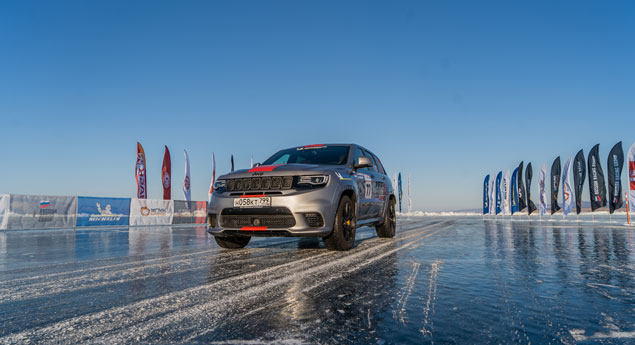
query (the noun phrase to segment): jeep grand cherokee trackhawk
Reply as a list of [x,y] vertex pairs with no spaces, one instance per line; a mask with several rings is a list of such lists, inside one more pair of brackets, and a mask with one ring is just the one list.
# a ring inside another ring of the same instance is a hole
[[396,227],[395,198],[392,185],[379,159],[367,149],[353,144],[321,144],[304,146],[281,150],[262,163],[250,169],[239,170],[219,177],[215,182],[212,197],[208,207],[208,232],[213,235],[219,246],[232,249],[245,247],[253,236],[275,236],[322,237],[327,248],[333,250],[349,250],[354,244],[356,229],[361,226],[375,226],[378,236],[390,238],[394,236]]

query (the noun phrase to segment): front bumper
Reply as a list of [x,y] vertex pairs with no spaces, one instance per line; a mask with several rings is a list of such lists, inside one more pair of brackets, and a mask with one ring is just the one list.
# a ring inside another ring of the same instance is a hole
[[[271,198],[271,207],[254,209],[246,208],[234,208],[233,199],[241,197],[234,195],[230,196],[229,193],[214,193],[208,208],[208,233],[217,236],[241,234],[251,236],[281,236],[304,237],[324,237],[331,233],[340,193],[338,184],[330,182],[327,186],[313,190],[296,191],[292,190],[282,192],[282,194],[265,194]],[[269,210],[273,211],[287,210],[293,218],[295,226],[287,227],[278,225],[268,226],[258,226],[261,221],[260,217]],[[239,213],[247,216],[253,224],[241,224],[249,226],[231,227],[227,226],[228,213]],[[320,226],[311,226],[305,214],[317,213],[321,215],[323,222]],[[251,210],[254,216],[249,216]]]

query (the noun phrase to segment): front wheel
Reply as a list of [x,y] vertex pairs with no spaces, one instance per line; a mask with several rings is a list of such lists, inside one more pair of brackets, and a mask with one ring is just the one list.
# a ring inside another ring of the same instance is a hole
[[250,241],[251,237],[247,236],[214,236],[215,241],[220,247],[228,249],[237,249],[244,248]]
[[341,199],[337,209],[332,233],[328,237],[323,238],[326,248],[330,250],[346,251],[352,248],[355,240],[356,228],[356,220],[354,204],[349,196],[343,196]]
[[391,238],[395,236],[396,223],[395,200],[390,198],[385,214],[383,224],[376,226],[376,230],[378,237],[383,238]]

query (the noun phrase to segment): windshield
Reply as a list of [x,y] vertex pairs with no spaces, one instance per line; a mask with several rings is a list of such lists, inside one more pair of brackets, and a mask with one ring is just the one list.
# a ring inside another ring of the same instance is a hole
[[299,164],[341,165],[346,164],[348,158],[349,146],[325,146],[327,145],[315,146],[307,146],[283,150],[278,152],[264,162],[263,165],[284,164],[294,163]]

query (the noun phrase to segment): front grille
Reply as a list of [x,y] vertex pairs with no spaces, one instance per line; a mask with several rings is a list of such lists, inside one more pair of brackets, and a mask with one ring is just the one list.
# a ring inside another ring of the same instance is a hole
[[293,187],[295,178],[292,176],[276,176],[272,177],[256,177],[236,179],[228,179],[226,183],[226,188],[228,192],[258,190],[287,190]]
[[290,211],[284,207],[271,207],[273,208],[255,209],[249,209],[229,208],[222,211],[220,220],[221,222],[221,226],[225,228],[240,228],[250,226],[264,226],[272,228],[290,228],[296,225],[295,219]]
[[324,222],[322,217],[321,214],[317,213],[305,213],[304,216],[306,220],[309,227],[313,227],[317,228],[322,227],[324,226]]

